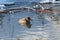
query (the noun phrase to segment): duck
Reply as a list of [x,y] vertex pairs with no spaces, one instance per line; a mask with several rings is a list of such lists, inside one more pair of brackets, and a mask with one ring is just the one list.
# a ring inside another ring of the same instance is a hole
[[27,18],[23,18],[19,19],[18,23],[19,21],[19,25],[20,24],[25,27],[30,28],[31,28],[31,24],[32,26],[31,21],[32,19],[29,17],[25,17]]

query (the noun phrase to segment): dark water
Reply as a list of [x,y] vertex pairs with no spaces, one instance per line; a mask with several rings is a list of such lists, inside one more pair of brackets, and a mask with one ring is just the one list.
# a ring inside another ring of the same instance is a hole
[[[2,24],[0,26],[0,39],[3,40],[15,40],[19,38],[19,39],[24,40],[37,40],[35,39],[44,40],[59,40],[60,38],[59,34],[60,36],[60,30],[59,32],[60,28],[58,24],[57,28],[56,25],[53,23],[57,23],[50,20],[52,19],[44,13],[40,12],[42,13],[36,14],[36,12],[32,11],[20,11],[22,12],[18,12],[10,15],[8,14],[1,14],[4,16],[2,20]],[[24,26],[19,25],[18,20],[21,18],[25,18],[26,17],[31,17],[33,21],[32,22],[32,27],[30,29],[23,27]],[[7,8],[15,7],[22,6],[26,6],[33,7],[34,5],[35,4],[31,4],[27,2],[20,2],[16,3],[16,4],[11,6],[7,6]],[[42,18],[43,18],[43,19],[42,20]]]

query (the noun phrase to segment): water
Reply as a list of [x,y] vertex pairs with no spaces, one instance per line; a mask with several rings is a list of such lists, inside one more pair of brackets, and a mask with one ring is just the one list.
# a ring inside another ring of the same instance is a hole
[[34,0],[22,0],[24,1],[20,0],[13,0],[15,1],[11,0],[0,0],[1,3],[10,2],[35,2],[33,1],[38,2],[43,0],[36,0],[38,1]]
[[[10,14],[1,14],[4,16],[2,22],[3,22],[1,26],[0,24],[0,40],[14,40],[18,39],[25,40],[59,40],[60,38],[60,30],[59,32],[60,28],[59,25],[60,27],[60,25],[53,24],[56,23],[50,20],[51,18],[50,17],[46,15],[46,13],[41,14],[43,13],[37,14],[35,14],[37,13],[33,11],[27,12],[29,11],[20,11],[22,12],[18,12],[14,14],[8,15]],[[28,17],[28,16],[32,18],[33,22],[32,20],[32,27],[29,29],[24,27],[20,25],[19,25],[18,21],[21,17],[22,18]],[[7,8],[15,7],[22,6],[28,6],[32,7],[34,5],[27,2],[19,2],[17,3],[16,4],[12,6],[8,6]],[[48,14],[48,13],[47,12],[47,14]],[[42,16],[41,17],[41,15],[42,15]],[[44,19],[41,19],[42,18]],[[49,19],[49,20],[48,21],[48,19]],[[43,22],[43,23],[42,24],[42,22]],[[3,26],[2,27],[2,25],[3,25]]]

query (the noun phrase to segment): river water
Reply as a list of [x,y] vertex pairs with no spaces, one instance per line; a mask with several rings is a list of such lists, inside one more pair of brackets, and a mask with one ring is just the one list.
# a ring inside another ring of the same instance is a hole
[[[49,17],[51,16],[52,16],[52,13],[47,13],[43,12],[37,13],[33,11],[20,11],[22,12],[18,12],[10,15],[11,14],[2,14],[3,17],[0,25],[0,40],[18,40],[16,39],[25,40],[60,40],[60,30],[59,32],[60,28],[59,25],[60,27],[60,21],[56,21],[50,21],[53,20]],[[32,27],[29,29],[24,27],[20,25],[19,26],[18,20],[22,18],[26,18],[27,17],[31,17],[33,21],[30,23],[32,23]],[[15,3],[15,5],[10,6],[6,6],[8,7],[6,8],[17,7],[20,6],[18,7],[22,6],[26,6],[30,7],[34,6],[34,5],[27,2],[17,2],[19,3]],[[60,20],[59,18],[60,16],[60,14],[54,14],[57,18],[58,16],[58,19]],[[59,9],[60,7],[56,6],[58,7],[52,8],[55,9],[56,11],[56,9],[60,11]],[[45,3],[44,6],[45,8],[46,6],[47,5],[48,7],[49,3],[48,5],[46,4]],[[56,12],[52,12],[54,13]],[[52,7],[52,4],[51,5]],[[49,5],[49,7],[50,7],[50,6]],[[49,16],[49,15],[50,15],[50,16]]]

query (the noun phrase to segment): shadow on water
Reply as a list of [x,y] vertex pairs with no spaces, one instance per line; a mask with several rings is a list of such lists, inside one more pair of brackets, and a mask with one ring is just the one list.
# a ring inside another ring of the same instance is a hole
[[2,15],[0,15],[0,29],[3,30],[3,20],[4,16]]

